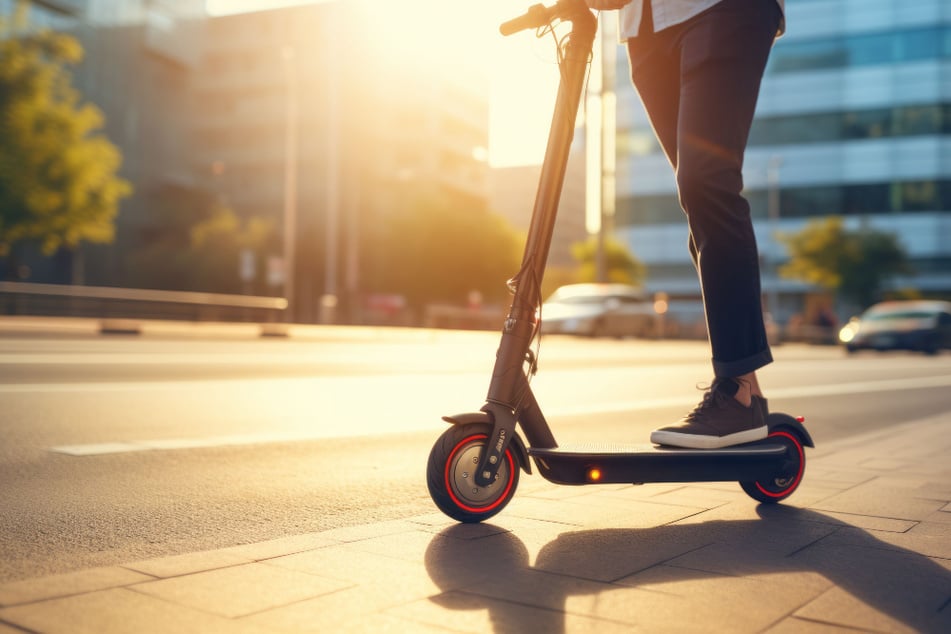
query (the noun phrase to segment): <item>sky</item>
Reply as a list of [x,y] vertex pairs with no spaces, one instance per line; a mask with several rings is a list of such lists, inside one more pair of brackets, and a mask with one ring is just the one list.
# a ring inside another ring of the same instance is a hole
[[[528,32],[505,38],[498,33],[498,25],[505,20],[515,17],[540,0],[411,0],[424,8],[429,3],[452,1],[455,5],[453,12],[460,20],[451,26],[454,32],[477,44],[472,47],[473,59],[484,65],[490,81],[490,118],[489,163],[494,166],[539,164],[543,156],[556,94],[558,76],[553,42],[550,36],[540,41]],[[314,3],[328,0],[205,0],[210,15],[220,15]],[[408,12],[406,30],[419,27],[418,10]],[[397,0],[378,0],[388,4]]]

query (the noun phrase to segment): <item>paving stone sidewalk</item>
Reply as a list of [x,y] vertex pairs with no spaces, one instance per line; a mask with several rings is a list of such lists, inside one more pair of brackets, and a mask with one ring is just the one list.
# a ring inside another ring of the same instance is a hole
[[438,513],[218,550],[150,560],[0,585],[0,634],[19,632],[81,633],[452,632],[773,632],[951,632],[951,413],[809,450],[805,481],[785,504],[760,507],[734,484],[556,487],[536,476],[524,477],[512,503],[488,524],[459,526]]

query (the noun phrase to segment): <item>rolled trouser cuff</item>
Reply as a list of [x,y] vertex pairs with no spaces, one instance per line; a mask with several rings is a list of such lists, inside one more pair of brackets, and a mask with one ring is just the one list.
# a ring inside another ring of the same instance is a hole
[[773,359],[770,348],[767,348],[756,354],[739,360],[726,362],[713,359],[712,362],[716,378],[732,378],[753,372],[771,363]]

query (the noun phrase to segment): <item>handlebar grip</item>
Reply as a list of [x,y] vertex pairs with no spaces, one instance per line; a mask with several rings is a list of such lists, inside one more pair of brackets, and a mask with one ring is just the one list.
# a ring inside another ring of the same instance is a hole
[[548,8],[541,4],[531,5],[524,15],[505,22],[499,26],[500,33],[504,36],[511,35],[527,29],[538,28],[547,25],[551,19],[550,13],[552,9]]

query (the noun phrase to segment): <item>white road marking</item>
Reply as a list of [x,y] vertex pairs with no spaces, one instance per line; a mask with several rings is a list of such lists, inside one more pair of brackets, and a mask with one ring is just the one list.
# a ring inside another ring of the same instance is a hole
[[[303,430],[254,434],[212,436],[197,438],[160,439],[59,446],[51,447],[49,451],[74,456],[87,456],[160,450],[172,450],[280,443],[393,432],[419,431],[433,428],[433,418],[428,411],[411,418],[413,422],[401,423],[398,430],[380,428],[369,423],[374,420],[383,420],[387,406],[371,399],[358,404],[354,401],[348,414],[367,421],[366,426],[348,425],[335,425],[328,428],[316,428],[309,426]],[[770,400],[837,395],[888,392],[951,386],[951,375],[868,381],[770,389]],[[545,411],[549,418],[591,415],[690,406],[696,404],[697,396],[689,397],[673,397],[555,407]],[[67,391],[88,391],[90,386],[96,386],[100,384],[63,384]],[[165,382],[162,389],[190,385],[195,382]],[[437,409],[447,404],[428,401],[426,409]],[[136,390],[151,387],[155,383],[137,384]],[[288,379],[269,379],[269,381],[287,385]],[[127,384],[101,384],[115,389]],[[367,411],[359,408],[372,408],[378,404],[380,411]],[[391,411],[399,411],[401,405],[393,403]],[[314,378],[296,382],[314,384]],[[456,394],[442,395],[449,397],[447,401],[456,399]],[[371,388],[363,393],[374,393]],[[230,385],[234,382],[219,382]]]
[[[782,388],[771,388],[766,396],[772,401],[785,398],[801,398],[805,397],[884,392],[951,386],[951,375],[930,377],[919,377],[821,385],[801,386]],[[561,408],[549,415],[572,416],[603,413],[613,413],[696,405],[697,398],[670,397],[668,398],[583,405],[576,408]]]

